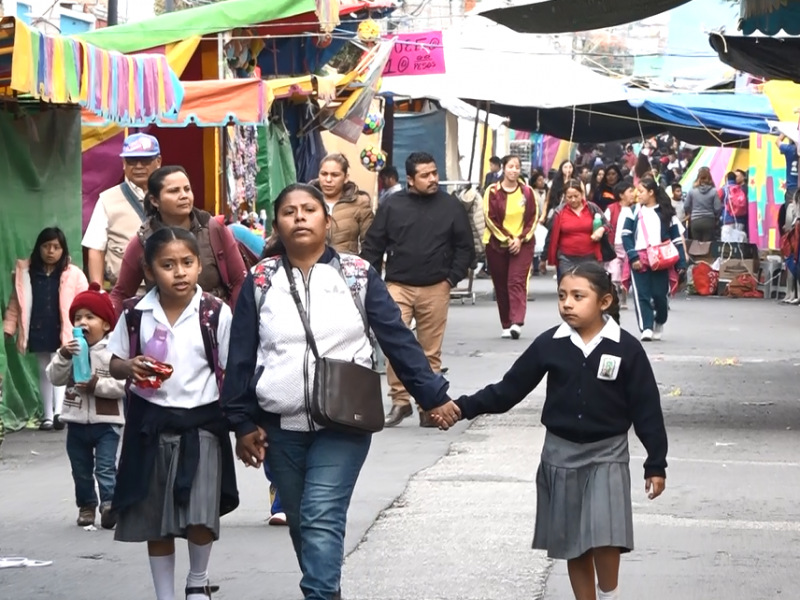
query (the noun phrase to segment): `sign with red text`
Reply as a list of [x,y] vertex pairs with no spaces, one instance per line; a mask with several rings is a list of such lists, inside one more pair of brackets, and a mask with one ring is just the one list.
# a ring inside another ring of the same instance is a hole
[[446,74],[441,30],[428,32],[400,34],[395,38],[394,47],[383,72],[383,77]]

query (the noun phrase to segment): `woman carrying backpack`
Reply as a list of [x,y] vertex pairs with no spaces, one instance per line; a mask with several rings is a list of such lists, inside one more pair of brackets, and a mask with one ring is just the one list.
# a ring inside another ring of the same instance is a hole
[[748,243],[748,203],[746,174],[740,170],[726,174],[726,184],[720,189],[720,195],[723,205],[721,238],[722,242],[741,243]]

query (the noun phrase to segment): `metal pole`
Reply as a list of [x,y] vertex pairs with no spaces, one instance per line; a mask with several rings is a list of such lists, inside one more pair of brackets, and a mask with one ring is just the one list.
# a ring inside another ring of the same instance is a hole
[[165,11],[166,13],[170,13],[174,11],[175,7],[174,0],[165,0]]
[[[468,179],[471,181],[473,178],[473,172],[478,135],[478,131],[480,120],[480,108],[481,102],[477,102],[476,114],[474,124],[473,136],[469,167]],[[481,180],[479,183],[478,188],[482,187],[483,183]]]
[[491,106],[491,102],[485,102],[485,116],[483,126],[483,135],[480,168],[480,181],[483,182],[485,178],[485,167],[488,139],[489,117]]
[[111,27],[118,24],[118,0],[108,0],[107,13],[107,26]]

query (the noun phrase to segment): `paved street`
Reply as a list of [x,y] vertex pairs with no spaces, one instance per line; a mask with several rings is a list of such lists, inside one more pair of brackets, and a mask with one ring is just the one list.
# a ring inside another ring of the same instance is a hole
[[[641,477],[642,450],[637,441],[633,446],[634,503],[637,550],[622,561],[622,598],[761,600],[800,597],[800,585],[793,570],[800,550],[800,411],[798,327],[800,310],[762,300],[675,299],[664,342],[648,346],[662,393],[670,438],[670,464],[667,492],[656,502],[646,500]],[[530,548],[535,508],[534,478],[544,431],[538,421],[544,394],[539,390],[508,415],[486,418],[447,433],[420,430],[411,420],[376,437],[351,508],[344,582],[346,600],[484,600],[527,599],[566,600],[572,597],[564,563],[553,564]],[[76,526],[68,462],[63,450],[63,434],[24,433],[11,435],[4,446],[0,466],[0,555],[53,560],[51,568],[0,571],[0,597],[17,600],[139,600],[152,597],[144,546],[114,544],[108,531],[87,532]],[[212,574],[223,600],[299,600],[298,573],[286,530],[267,527],[267,487],[259,472],[240,470],[241,508],[223,520],[222,538],[212,557]],[[444,354],[455,394],[471,391],[500,376],[536,333],[558,322],[553,280],[536,278],[532,288],[537,301],[530,303],[526,338],[518,342],[500,340],[495,305],[483,299],[476,306],[453,304]],[[179,548],[178,581],[180,586],[187,567],[185,548]],[[634,329],[633,312],[623,313],[624,326]]]

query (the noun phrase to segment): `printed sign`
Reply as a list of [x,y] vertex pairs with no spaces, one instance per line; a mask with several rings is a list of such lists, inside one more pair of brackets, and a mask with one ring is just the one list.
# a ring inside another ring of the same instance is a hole
[[442,74],[446,73],[441,30],[428,32],[400,34],[396,37],[393,50],[383,72],[383,77]]

